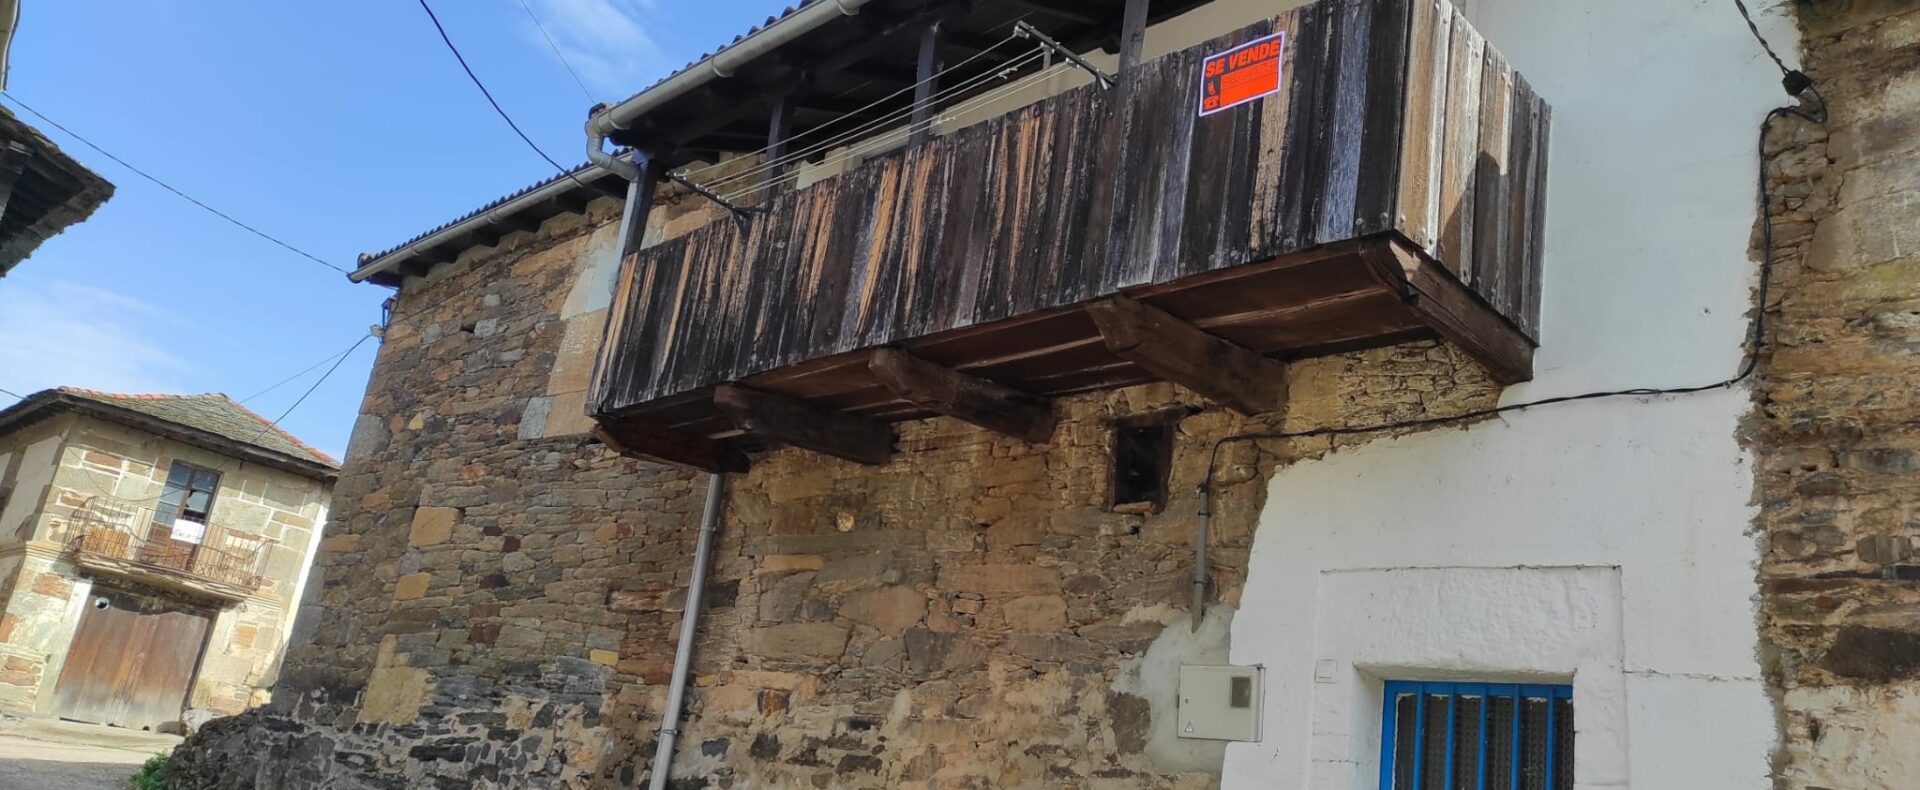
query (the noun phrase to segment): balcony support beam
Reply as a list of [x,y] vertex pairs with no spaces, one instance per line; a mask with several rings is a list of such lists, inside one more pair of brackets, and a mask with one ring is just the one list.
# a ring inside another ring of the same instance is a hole
[[835,411],[779,394],[730,384],[716,386],[714,403],[732,419],[737,428],[754,437],[866,465],[884,465],[893,453],[895,436],[885,423]]
[[1403,303],[1447,342],[1453,343],[1487,370],[1491,379],[1504,386],[1531,380],[1534,346],[1519,329],[1485,306],[1462,284],[1438,263],[1398,236],[1382,243],[1366,245],[1360,252],[1375,277],[1399,294]]
[[1108,350],[1161,378],[1176,383],[1246,415],[1275,411],[1285,404],[1286,382],[1284,365],[1247,348],[1226,341],[1164,311],[1123,296],[1115,296],[1089,305],[1088,310]]
[[869,370],[897,398],[994,432],[1033,443],[1046,443],[1053,434],[1056,420],[1050,400],[941,366],[899,349],[883,348],[874,351],[869,361]]
[[617,423],[602,423],[594,432],[595,437],[622,456],[682,465],[717,474],[747,471],[749,465],[745,454],[730,445],[715,440],[627,422]]

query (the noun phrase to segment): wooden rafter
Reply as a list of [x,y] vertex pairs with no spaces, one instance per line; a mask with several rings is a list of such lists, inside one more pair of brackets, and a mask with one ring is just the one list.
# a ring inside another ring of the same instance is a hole
[[687,466],[713,473],[745,472],[749,467],[745,454],[727,444],[703,437],[685,435],[632,422],[609,423],[604,421],[594,431],[595,437],[623,456]]
[[714,403],[732,419],[737,428],[750,435],[766,441],[788,445],[857,463],[876,466],[885,464],[893,453],[895,436],[885,423],[835,411],[779,394],[725,383],[714,390]]
[[1171,381],[1247,415],[1278,410],[1285,404],[1286,387],[1283,365],[1254,351],[1226,341],[1164,311],[1123,296],[1115,296],[1089,305],[1088,310],[1108,350],[1164,379]]
[[1056,418],[1049,400],[938,365],[899,349],[883,348],[874,351],[868,363],[869,370],[896,397],[938,413],[1002,434],[1035,443],[1043,443],[1049,440],[1055,428]]

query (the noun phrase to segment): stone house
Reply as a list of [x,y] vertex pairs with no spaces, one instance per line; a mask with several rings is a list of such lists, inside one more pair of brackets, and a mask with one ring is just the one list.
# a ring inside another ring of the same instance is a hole
[[1916,259],[1920,9],[1910,2],[1783,3],[1757,9],[1756,30],[1817,86],[1792,99],[1732,3],[1530,1],[842,0],[804,4],[589,121],[594,161],[364,260],[353,277],[398,289],[285,671],[272,705],[208,726],[173,757],[174,776],[190,788],[568,787],[1121,788],[1386,787],[1913,788],[1920,631],[1914,612]]
[[277,676],[297,601],[325,520],[336,462],[223,396],[120,395],[73,388],[41,391],[0,412],[0,709],[143,729],[177,729],[183,722],[239,713],[266,700]]

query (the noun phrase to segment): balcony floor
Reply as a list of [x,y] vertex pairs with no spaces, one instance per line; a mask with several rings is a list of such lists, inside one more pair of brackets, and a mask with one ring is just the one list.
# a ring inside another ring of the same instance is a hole
[[[1484,365],[1495,380],[1508,384],[1529,377],[1532,346],[1520,332],[1433,261],[1396,234],[1390,233],[1124,291],[1122,295],[1159,309],[1214,336],[1281,362],[1427,339],[1451,341]],[[1088,310],[1089,302],[906,340],[893,345],[940,366],[1033,395],[1053,397],[1152,382],[1160,377],[1110,350]],[[896,396],[870,369],[871,348],[811,360],[748,377],[737,383],[837,413],[888,423],[934,416],[935,411]],[[678,440],[749,448],[764,444],[738,427],[734,418],[714,403],[715,388],[709,387],[639,405],[604,423],[612,437],[666,434]],[[619,443],[647,454],[640,441]]]

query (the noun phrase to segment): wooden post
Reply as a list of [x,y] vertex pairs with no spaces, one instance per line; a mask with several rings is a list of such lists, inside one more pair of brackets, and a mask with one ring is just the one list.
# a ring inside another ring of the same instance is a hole
[[1118,70],[1123,81],[1129,72],[1139,64],[1141,59],[1148,13],[1149,0],[1126,0],[1123,15],[1118,62]]
[[[776,162],[786,156],[794,106],[793,93],[781,95],[774,105],[769,119],[768,146],[765,156],[768,163]],[[764,180],[760,192],[760,201],[763,206],[781,191],[782,177],[786,172],[786,164],[773,164],[763,175]]]
[[922,31],[919,41],[915,89],[910,138],[911,143],[920,143],[930,136],[934,108],[932,100],[938,88],[937,74],[941,67],[939,52],[942,35],[942,26],[940,22],[934,22]]
[[590,379],[587,407],[590,413],[596,410],[607,393],[603,378],[621,334],[635,275],[633,270],[646,234],[657,185],[661,177],[660,154],[635,150],[633,160],[639,171],[638,179],[629,183],[620,221],[619,263],[614,292],[601,337],[601,344]]

